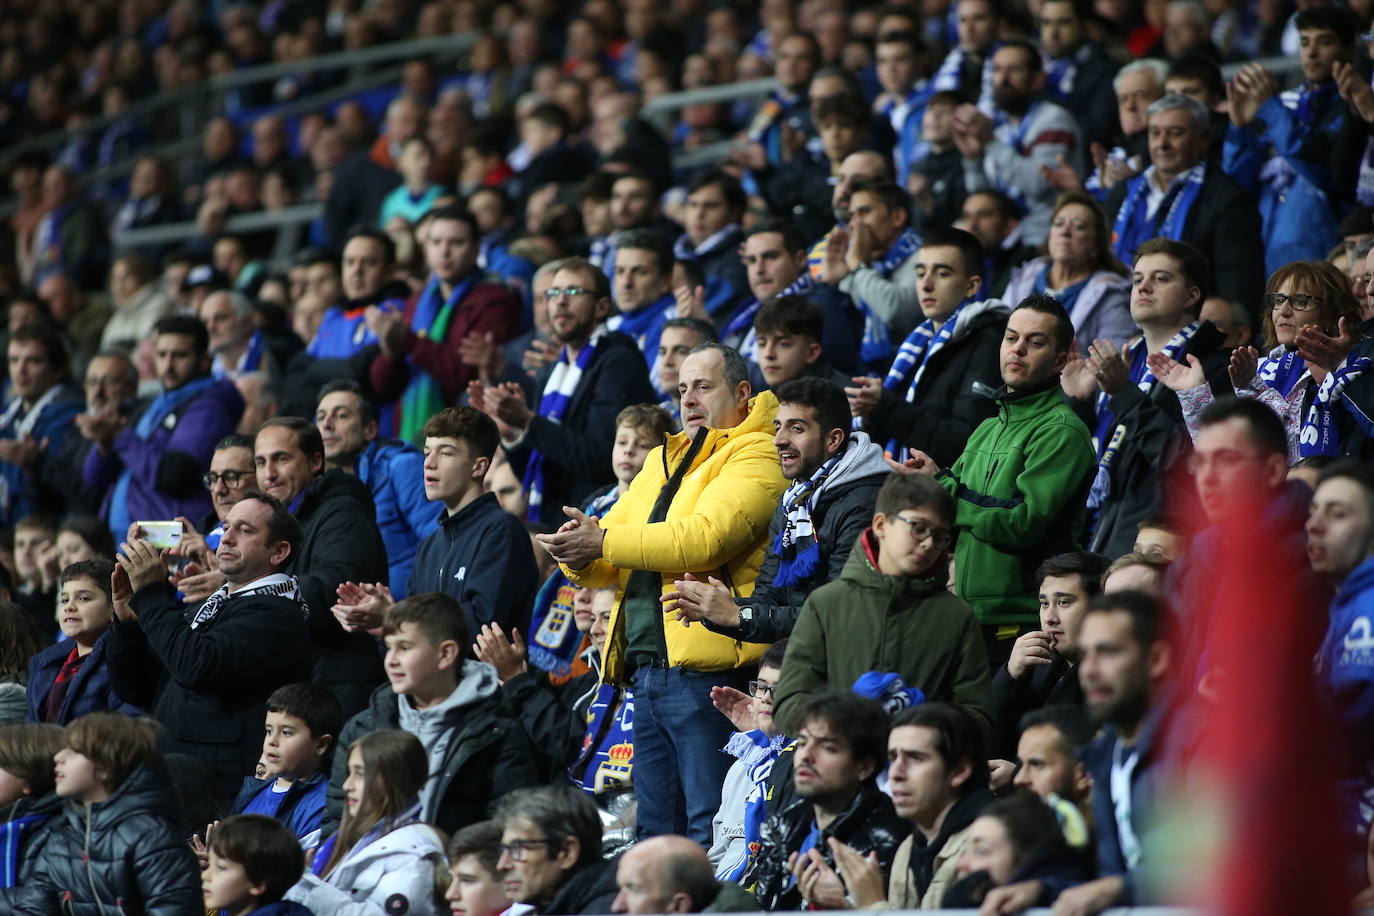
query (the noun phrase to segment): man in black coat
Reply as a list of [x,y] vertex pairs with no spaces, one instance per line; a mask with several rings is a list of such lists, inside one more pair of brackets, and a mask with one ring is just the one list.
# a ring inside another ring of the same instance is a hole
[[276,417],[265,422],[256,435],[254,458],[259,486],[289,508],[304,532],[299,552],[293,552],[288,571],[298,579],[301,592],[310,610],[310,635],[317,652],[313,682],[332,689],[348,716],[364,707],[372,690],[384,680],[380,653],[375,639],[364,632],[345,631],[331,614],[339,586],[348,581],[385,582],[388,574],[387,553],[375,519],[375,510],[370,490],[361,480],[336,467],[324,473],[324,446],[317,427],[297,417]]
[[783,383],[776,390],[778,401],[775,442],[784,478],[792,483],[770,521],[769,544],[750,598],[733,598],[725,585],[699,582],[690,576],[678,583],[676,596],[670,593],[682,618],[701,621],[711,630],[746,642],[769,643],[788,637],[809,594],[821,584],[838,578],[858,537],[871,524],[876,494],[890,472],[879,449],[863,432],[850,432],[851,421],[845,396],[833,383],[816,377],[803,377]]
[[279,686],[309,678],[312,651],[306,620],[308,610],[298,580],[286,574],[302,545],[301,527],[280,502],[261,491],[249,490],[230,511],[216,557],[226,583],[200,605],[187,621],[174,589],[167,583],[165,552],[140,539],[122,545],[114,582],[115,618],[107,651],[113,687],[126,701],[151,710],[165,728],[163,751],[189,754],[207,766],[216,795],[230,799],[245,774],[252,772],[260,751],[266,699]]
[[1143,175],[1115,184],[1107,196],[1104,209],[1114,224],[1113,249],[1126,264],[1134,260],[1135,248],[1146,239],[1163,236],[1191,243],[1206,256],[1211,266],[1210,287],[1213,294],[1244,305],[1257,320],[1266,274],[1255,258],[1263,251],[1260,214],[1255,197],[1206,158],[1210,135],[1210,114],[1200,102],[1179,94],[1170,94],[1150,105],[1148,118],[1150,166]]
[[1117,99],[1113,87],[1113,80],[1120,65],[1110,58],[1097,43],[1088,39],[1085,17],[1089,7],[1078,0],[1045,0],[1039,11],[1040,45],[1046,57],[1047,90],[1076,117],[1086,143],[1108,144],[1118,131]]
[[562,262],[546,295],[547,302],[535,305],[547,308],[553,337],[564,348],[557,361],[541,370],[536,383],[543,394],[536,410],[526,402],[524,392],[514,383],[488,388],[479,381],[469,384],[470,403],[496,420],[504,448],[518,474],[523,477],[529,497],[529,518],[557,527],[565,521],[563,506],[581,506],[591,492],[614,481],[611,454],[616,432],[616,417],[625,406],[659,401],[651,385],[645,360],[634,340],[623,333],[603,330],[602,323],[614,311],[607,276],[582,258],[569,258]]
[[1081,654],[1078,642],[1079,627],[1088,603],[1101,591],[1101,579],[1107,567],[1107,557],[1088,552],[1078,551],[1050,557],[1036,570],[1041,608],[1039,629],[1021,635],[1014,644],[1008,662],[997,670],[992,681],[992,707],[994,730],[991,757],[1015,760],[1021,719],[1028,713],[1051,705],[1083,706],[1083,693],[1079,681],[1077,664]]
[[862,419],[874,441],[884,447],[895,442],[894,455],[906,447],[920,448],[946,467],[959,457],[974,429],[997,411],[992,395],[1001,385],[1000,346],[1009,310],[1000,300],[971,301],[982,285],[983,246],[973,234],[956,228],[928,234],[917,254],[917,287],[925,320],[905,341],[886,379],[857,378],[847,391],[853,415]]

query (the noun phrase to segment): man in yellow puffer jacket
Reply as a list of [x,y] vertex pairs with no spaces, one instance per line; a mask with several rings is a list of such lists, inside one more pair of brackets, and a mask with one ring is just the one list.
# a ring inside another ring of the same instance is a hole
[[772,441],[776,399],[769,391],[752,398],[745,361],[735,350],[718,344],[702,344],[681,363],[679,387],[684,430],[650,453],[630,488],[600,522],[569,508],[570,521],[556,534],[539,538],[574,583],[593,588],[616,586],[621,590],[603,653],[603,679],[634,688],[635,785],[640,837],[676,832],[707,844],[730,757],[720,752],[731,731],[730,723],[711,706],[710,687],[731,686],[741,690],[766,645],[746,643],[680,622],[663,608],[662,597],[685,572],[722,582],[741,598],[750,594],[764,553],[769,520],[786,486]]

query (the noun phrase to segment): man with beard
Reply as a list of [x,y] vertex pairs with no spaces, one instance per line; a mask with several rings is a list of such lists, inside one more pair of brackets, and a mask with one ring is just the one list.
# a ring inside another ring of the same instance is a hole
[[563,506],[580,506],[594,489],[613,481],[611,455],[618,413],[627,405],[657,401],[648,379],[647,366],[634,341],[623,333],[605,330],[603,322],[612,311],[609,283],[604,273],[582,258],[563,260],[541,306],[547,308],[554,339],[563,346],[558,360],[542,370],[539,379],[542,396],[536,411],[527,403],[523,390],[513,383],[490,387],[476,380],[468,388],[471,404],[496,420],[503,445],[514,466],[520,470],[529,499],[529,518],[555,526],[563,524]]

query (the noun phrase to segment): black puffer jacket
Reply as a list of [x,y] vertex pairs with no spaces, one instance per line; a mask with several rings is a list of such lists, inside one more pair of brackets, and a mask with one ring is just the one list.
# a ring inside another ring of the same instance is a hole
[[[25,886],[29,881],[35,865],[41,856],[62,808],[63,800],[53,792],[35,799],[29,796],[22,796],[10,805],[0,809],[0,822],[7,825],[25,818],[35,817],[43,820],[34,823],[24,830],[17,854],[17,886]],[[8,845],[12,837],[7,835],[5,840]]]
[[918,448],[928,453],[940,467],[950,467],[962,452],[974,430],[984,420],[995,415],[998,409],[992,395],[1002,386],[1000,366],[1000,345],[1009,313],[1006,306],[996,299],[972,303],[958,316],[951,339],[929,358],[912,404],[906,401],[907,385],[896,391],[882,390],[879,402],[865,424],[875,442],[884,447],[893,438],[904,446]]
[[177,827],[177,801],[166,773],[146,766],[136,768],[105,802],[88,805],[68,801],[53,821],[44,848],[23,888],[0,890],[0,911],[35,916],[53,916],[60,913],[76,916],[97,916],[117,912],[127,916],[203,916],[204,910],[197,862]]
[[304,535],[299,555],[286,572],[297,577],[310,611],[309,628],[316,650],[313,682],[332,689],[350,716],[364,707],[372,690],[384,680],[378,641],[364,633],[349,633],[342,628],[329,610],[337,600],[337,587],[345,581],[385,583],[390,577],[386,551],[377,523],[371,490],[359,479],[335,467],[306,489],[296,514]]
[[[787,866],[788,857],[799,850],[814,821],[813,807],[809,799],[799,798],[779,813],[769,816],[761,829],[759,852],[749,866],[742,883],[745,887],[753,885],[755,896],[765,911],[802,909],[801,895],[791,880],[791,873]],[[821,832],[816,845],[829,868],[836,868],[827,839],[834,837],[852,847],[863,857],[875,852],[883,875],[888,874],[898,848],[911,832],[912,824],[897,814],[890,799],[871,781],[865,782],[846,810]]]

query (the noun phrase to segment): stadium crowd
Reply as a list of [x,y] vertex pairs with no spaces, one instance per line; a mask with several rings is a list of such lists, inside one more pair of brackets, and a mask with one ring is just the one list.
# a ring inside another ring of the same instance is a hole
[[[1279,584],[1244,610],[1257,631],[1284,632],[1285,688],[1320,735],[1331,827],[1308,838],[1332,863],[1323,891],[1353,905],[1374,905],[1374,37],[1370,2],[957,0],[865,5],[837,0],[581,0],[268,0],[12,0],[0,10],[0,137],[10,193],[0,248],[5,374],[0,427],[0,910],[21,914],[453,916],[970,908],[992,915],[1044,905],[1065,916],[1182,899],[1204,856],[1180,825],[1179,797],[1257,672],[1236,649],[1230,607],[1260,580]],[[267,62],[297,65],[288,75],[220,93],[191,157],[157,156],[185,127],[138,103]],[[397,84],[346,94],[354,72],[319,55],[460,33],[471,40],[457,65],[413,58]],[[236,215],[320,203],[303,248],[283,262],[271,231],[226,232]],[[655,96],[772,75],[766,98],[645,109]],[[140,244],[131,229],[184,223],[185,243]],[[27,141],[62,131],[50,156]]]

